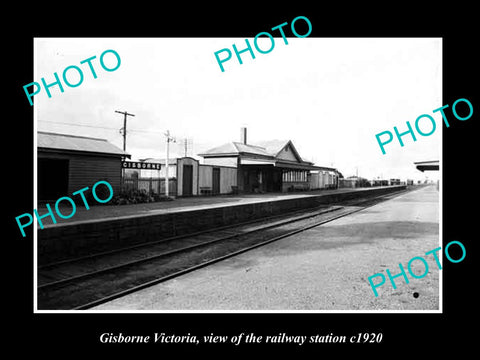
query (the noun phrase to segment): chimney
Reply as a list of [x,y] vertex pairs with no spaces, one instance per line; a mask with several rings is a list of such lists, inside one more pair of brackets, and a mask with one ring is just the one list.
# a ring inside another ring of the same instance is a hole
[[247,128],[245,127],[241,127],[241,133],[240,142],[244,144],[247,144]]

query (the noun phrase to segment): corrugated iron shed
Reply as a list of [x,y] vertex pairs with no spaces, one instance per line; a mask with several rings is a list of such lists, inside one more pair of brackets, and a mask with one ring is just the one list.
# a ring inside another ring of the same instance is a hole
[[43,150],[57,150],[90,153],[123,156],[130,158],[130,155],[111,143],[104,139],[81,136],[38,131],[37,134],[37,148]]

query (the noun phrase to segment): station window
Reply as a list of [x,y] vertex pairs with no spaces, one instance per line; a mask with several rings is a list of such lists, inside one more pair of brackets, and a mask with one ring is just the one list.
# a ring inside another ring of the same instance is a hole
[[308,180],[308,171],[300,170],[293,170],[289,171],[283,170],[282,175],[282,181],[285,182],[307,182]]

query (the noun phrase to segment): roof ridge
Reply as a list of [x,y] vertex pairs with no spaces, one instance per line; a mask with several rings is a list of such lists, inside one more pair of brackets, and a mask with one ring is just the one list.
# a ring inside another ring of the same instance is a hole
[[262,150],[266,150],[266,148],[262,146],[258,145],[249,144],[245,144],[241,142],[232,142],[237,149],[238,151],[238,147],[236,145],[238,144],[246,146],[254,147],[264,149]]
[[82,138],[86,139],[103,141],[108,142],[108,139],[90,137],[77,135],[67,134],[50,132],[42,131],[37,131],[37,134],[45,134],[59,136],[69,137],[78,138]]

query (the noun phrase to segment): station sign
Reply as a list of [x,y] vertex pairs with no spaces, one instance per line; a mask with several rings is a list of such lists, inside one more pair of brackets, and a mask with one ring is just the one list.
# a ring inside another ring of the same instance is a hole
[[122,161],[122,168],[127,169],[143,169],[160,170],[161,168],[161,164],[159,163],[142,162],[126,161]]

